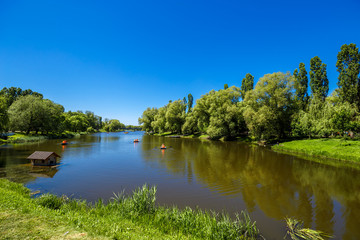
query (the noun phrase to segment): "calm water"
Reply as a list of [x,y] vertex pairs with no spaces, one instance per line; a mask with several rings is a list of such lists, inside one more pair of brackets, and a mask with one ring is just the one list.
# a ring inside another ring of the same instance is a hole
[[[337,239],[360,239],[360,171],[354,169],[328,166],[287,155],[276,153],[268,149],[235,142],[202,141],[197,139],[181,139],[147,136],[140,132],[130,132],[129,134],[119,133],[104,133],[85,136],[70,140],[68,146],[60,146],[60,139],[38,143],[0,146],[0,177],[23,183],[29,188],[43,192],[51,192],[59,195],[63,194],[92,201],[99,198],[108,199],[123,189],[128,192],[145,183],[158,186],[157,200],[159,204],[198,207],[205,209],[224,210],[232,214],[246,208],[266,239],[282,239],[285,233],[284,216],[291,216],[303,220],[306,227],[316,228],[335,235]],[[26,157],[36,150],[53,151],[61,155],[60,164],[57,168],[32,167]],[[170,148],[163,151],[158,148],[163,142]],[[140,139],[139,143],[132,143],[135,138]]]

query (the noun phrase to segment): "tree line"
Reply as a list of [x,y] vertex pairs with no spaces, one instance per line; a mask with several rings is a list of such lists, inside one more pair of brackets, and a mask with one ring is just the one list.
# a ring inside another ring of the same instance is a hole
[[359,75],[360,69],[360,54],[357,45],[352,43],[343,45],[338,53],[336,66],[339,74],[337,83],[338,87],[334,92],[329,95],[329,81],[327,75],[327,65],[317,56],[310,59],[308,75],[305,63],[300,63],[298,68],[292,73],[277,73],[267,74],[260,78],[254,87],[254,78],[249,72],[243,79],[240,87],[224,85],[224,89],[210,91],[197,100],[194,108],[192,95],[188,94],[188,99],[172,101],[160,108],[147,108],[139,119],[139,123],[147,133],[160,133],[169,132],[186,135],[195,134],[207,134],[213,139],[225,138],[229,139],[244,135],[251,136],[258,140],[281,139],[292,137],[326,137],[340,135],[344,136],[350,133],[358,133],[360,129],[360,79]]
[[[23,90],[20,88],[12,87],[8,88],[4,87],[0,92],[0,133],[11,131],[20,131],[28,134],[31,132],[46,134],[58,134],[66,131],[75,132],[95,132],[103,129],[109,132],[118,131],[127,127],[117,119],[106,119],[103,122],[101,117],[90,111],[79,111],[73,112],[71,111],[65,112],[63,106],[48,99],[44,99],[42,94],[29,89]],[[130,126],[128,127],[135,128],[135,126]]]

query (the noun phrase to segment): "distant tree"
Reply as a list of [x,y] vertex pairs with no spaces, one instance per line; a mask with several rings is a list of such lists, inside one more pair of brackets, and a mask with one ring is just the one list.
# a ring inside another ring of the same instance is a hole
[[228,87],[228,84],[224,84],[224,89],[225,91]]
[[357,45],[352,43],[348,45],[345,44],[341,46],[341,51],[338,53],[336,66],[339,73],[338,82],[339,87],[338,92],[341,101],[345,101],[351,103],[349,104],[355,103],[359,109],[360,107],[360,80],[359,76],[360,68],[360,54],[359,49],[355,46]]
[[154,131],[153,126],[152,128],[152,123],[154,120],[155,115],[158,113],[158,109],[154,108],[148,108],[143,112],[142,116],[138,119],[138,121],[141,126],[143,131],[148,132]]
[[33,91],[29,89],[25,90],[23,90],[20,88],[12,87],[8,88],[4,87],[0,92],[0,96],[2,96],[6,98],[8,107],[10,107],[11,104],[18,99],[18,97],[24,96],[31,95],[41,98],[43,98],[43,95],[39,93]]
[[310,60],[310,84],[312,95],[312,96],[321,100],[324,101],[328,93],[329,89],[329,82],[327,76],[326,68],[326,64],[322,63],[322,62],[318,56],[316,56]]
[[104,128],[106,130],[104,131],[111,132],[115,132],[125,128],[125,125],[121,123],[120,122],[119,120],[115,119],[111,119]]
[[307,72],[305,68],[305,64],[300,62],[299,67],[299,73],[297,69],[295,69],[294,74],[293,74],[295,78],[294,80],[295,96],[295,101],[297,105],[300,109],[305,110],[306,107],[308,103],[308,93],[307,95],[308,81]]
[[5,97],[0,97],[0,133],[6,131],[8,123],[8,116],[7,109],[8,111],[7,102],[5,98]]
[[254,90],[247,92],[244,102],[245,106],[244,114],[244,118],[249,129],[252,135],[259,139],[268,139],[272,137],[281,138],[285,137],[290,132],[292,109],[292,85],[293,77],[289,73],[285,74],[280,72],[279,73],[267,74],[260,79],[256,85]]
[[187,102],[188,106],[187,108],[189,113],[190,112],[192,111],[193,101],[193,96],[190,94],[192,93],[188,94],[188,104]]
[[249,73],[247,73],[245,77],[246,78],[243,78],[241,86],[241,98],[244,99],[247,92],[253,89],[254,87],[254,77]]

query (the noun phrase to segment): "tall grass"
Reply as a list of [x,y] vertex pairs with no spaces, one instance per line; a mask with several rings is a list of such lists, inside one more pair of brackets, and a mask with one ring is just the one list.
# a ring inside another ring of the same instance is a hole
[[203,211],[198,208],[194,209],[187,207],[181,210],[176,207],[172,207],[156,206],[156,187],[145,185],[134,190],[131,195],[125,195],[123,191],[113,196],[106,204],[100,199],[94,203],[89,203],[84,200],[70,199],[64,196],[60,197],[50,194],[44,194],[34,200],[38,205],[61,214],[66,220],[70,224],[77,229],[82,229],[94,235],[100,235],[109,237],[115,239],[120,239],[122,235],[122,228],[120,223],[125,219],[147,228],[156,229],[164,234],[187,236],[184,238],[197,239],[257,239],[259,235],[259,231],[256,226],[247,213],[243,212],[234,219],[231,219],[228,214]]

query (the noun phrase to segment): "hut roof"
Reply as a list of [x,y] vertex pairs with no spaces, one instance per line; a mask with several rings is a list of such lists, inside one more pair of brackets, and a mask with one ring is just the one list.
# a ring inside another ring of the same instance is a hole
[[35,151],[34,153],[30,155],[27,159],[40,159],[44,160],[48,158],[49,157],[54,154],[56,157],[60,157],[59,155],[54,152],[39,151]]

